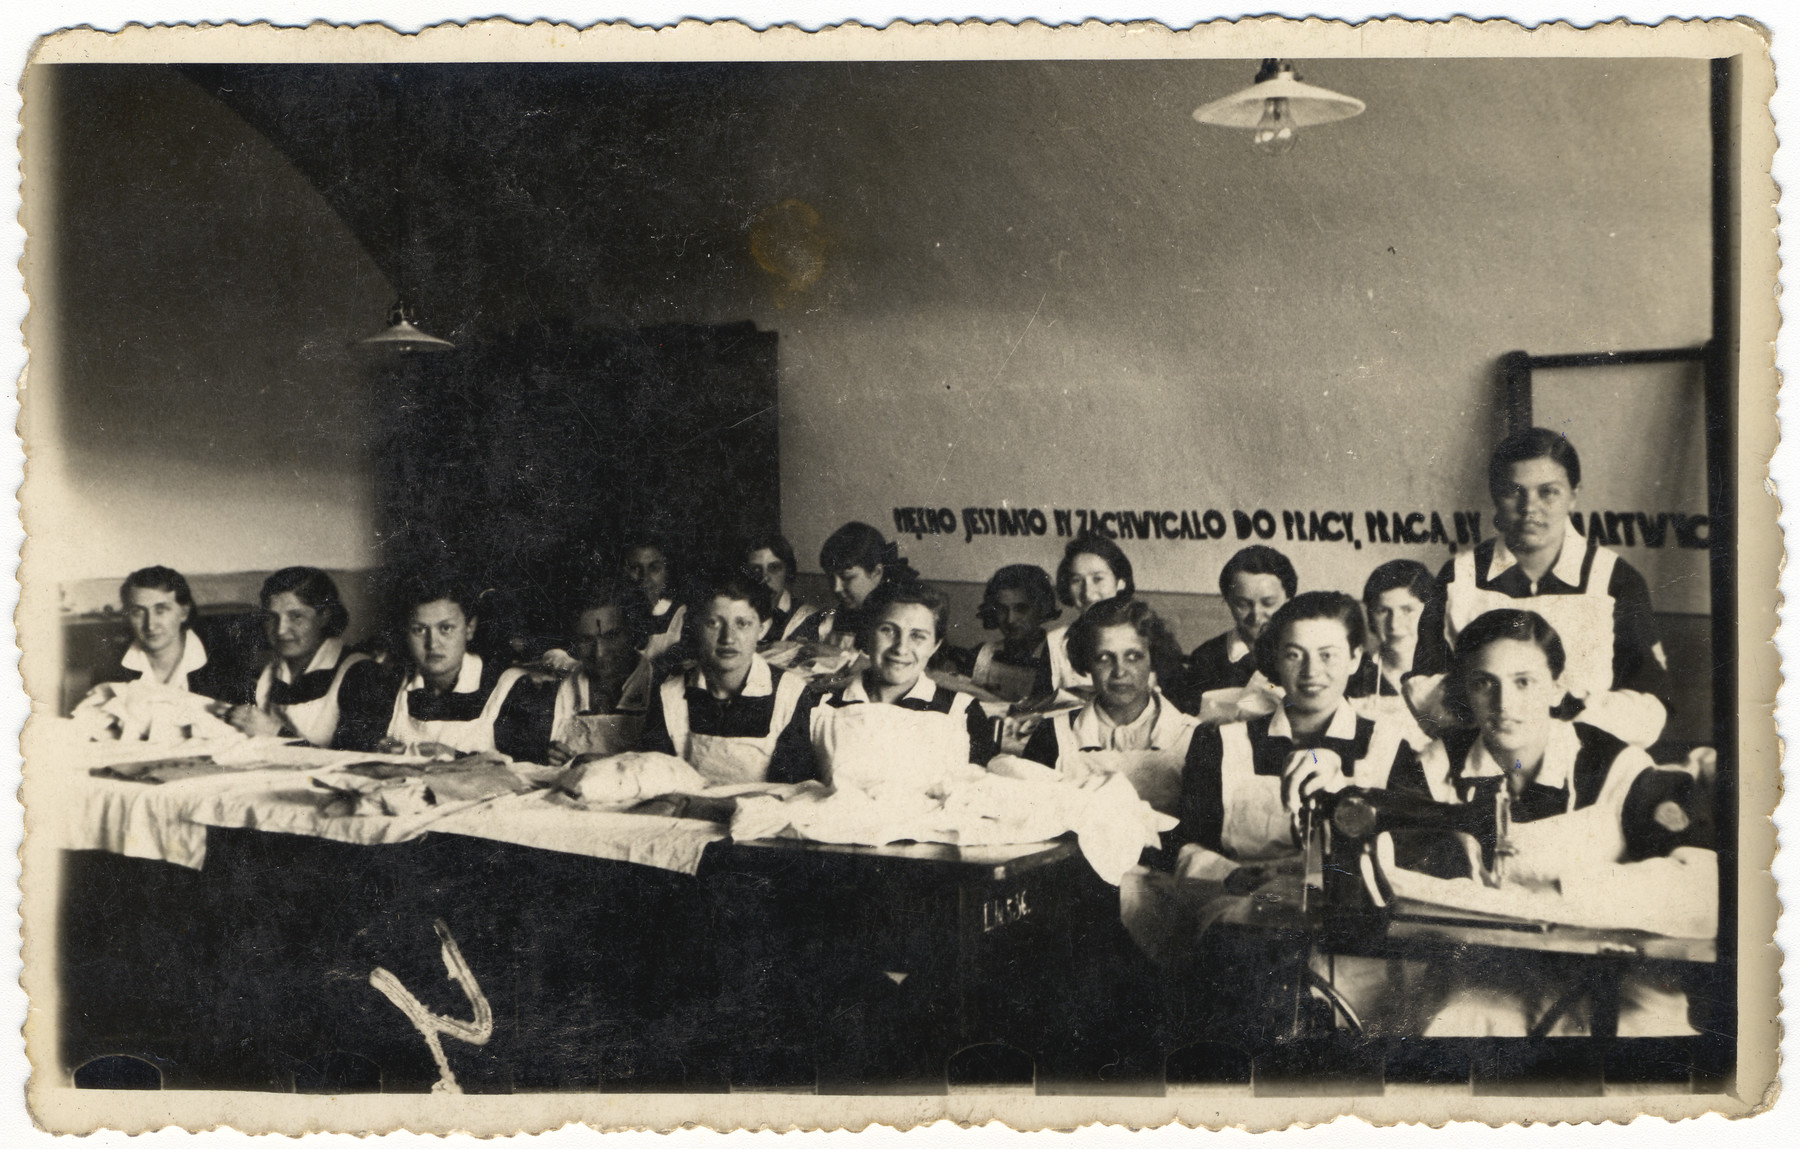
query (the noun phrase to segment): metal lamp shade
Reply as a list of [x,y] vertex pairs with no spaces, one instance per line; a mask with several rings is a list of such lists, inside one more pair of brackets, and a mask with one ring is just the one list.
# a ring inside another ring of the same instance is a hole
[[1268,99],[1285,99],[1290,122],[1296,128],[1346,119],[1360,114],[1367,107],[1362,100],[1298,81],[1289,70],[1200,107],[1191,114],[1196,121],[1217,126],[1250,130],[1257,128],[1262,120]]

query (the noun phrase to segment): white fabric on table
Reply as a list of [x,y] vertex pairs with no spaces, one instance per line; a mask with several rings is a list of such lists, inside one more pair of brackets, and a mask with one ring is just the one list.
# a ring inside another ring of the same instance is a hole
[[934,774],[932,791],[883,785],[873,793],[853,787],[800,786],[790,795],[739,798],[731,835],[740,840],[796,835],[811,840],[847,844],[882,845],[905,840],[973,846],[1029,843],[1048,840],[1073,830],[1084,856],[1099,876],[1115,886],[1145,848],[1159,845],[1159,831],[1172,828],[1176,821],[1149,808],[1121,775],[1098,775],[1080,783],[1062,778],[1032,763],[1024,763],[1013,777],[968,766],[955,775]]
[[634,863],[687,874],[697,873],[706,846],[727,836],[722,825],[704,820],[583,808],[558,802],[548,791],[506,797],[459,810],[429,826],[431,830],[603,859]]

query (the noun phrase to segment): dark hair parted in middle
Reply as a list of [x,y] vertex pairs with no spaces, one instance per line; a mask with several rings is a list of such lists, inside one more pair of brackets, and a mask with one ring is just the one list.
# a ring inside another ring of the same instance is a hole
[[986,629],[998,629],[997,596],[1004,591],[1014,590],[1025,592],[1047,621],[1060,617],[1061,611],[1057,603],[1057,595],[1049,576],[1042,568],[1031,564],[1011,564],[1001,568],[987,581],[982,601],[977,610],[977,616]]
[[1144,642],[1160,683],[1166,686],[1180,673],[1181,651],[1177,641],[1163,620],[1145,601],[1116,597],[1095,604],[1069,625],[1067,636],[1067,645],[1071,663],[1077,670],[1090,675],[1101,631],[1115,627],[1131,627]]
[[261,607],[267,612],[274,597],[284,593],[292,593],[303,604],[314,609],[322,616],[321,633],[328,638],[341,636],[348,627],[349,614],[342,602],[338,589],[328,574],[318,568],[302,566],[292,566],[274,572],[262,584],[259,597]]
[[1515,464],[1545,457],[1564,469],[1571,489],[1580,487],[1581,469],[1578,452],[1564,435],[1539,427],[1532,427],[1509,435],[1493,449],[1488,470],[1488,483],[1491,497],[1498,503],[1504,496],[1504,489],[1511,479],[1511,469]]
[[883,570],[883,582],[896,581],[902,582],[917,579],[917,573],[904,558],[899,556],[897,544],[890,542],[874,527],[859,521],[852,521],[841,526],[829,536],[821,548],[819,561],[822,570],[828,577],[853,566],[871,571],[879,567]]
[[[1445,707],[1454,718],[1465,723],[1473,721],[1473,713],[1468,701],[1467,677],[1480,651],[1497,642],[1509,640],[1535,644],[1544,654],[1552,677],[1560,677],[1566,665],[1566,655],[1562,640],[1550,623],[1535,612],[1515,609],[1500,609],[1484,613],[1469,623],[1458,635],[1444,691]],[[1567,717],[1560,706],[1556,712],[1559,717]]]
[[715,597],[745,602],[751,606],[761,619],[768,620],[773,614],[773,595],[766,583],[740,567],[724,567],[698,582],[689,600],[689,625],[694,625]]
[[1441,602],[1444,597],[1443,588],[1429,569],[1424,564],[1408,559],[1396,559],[1385,563],[1374,569],[1366,579],[1362,594],[1363,603],[1368,610],[1373,611],[1381,595],[1389,591],[1400,589],[1408,590],[1423,606],[1430,607]]
[[171,594],[179,605],[187,608],[187,616],[181,627],[184,631],[190,628],[196,620],[198,609],[188,581],[178,572],[165,566],[157,565],[136,570],[130,573],[121,584],[119,592],[121,604],[125,605],[126,594],[132,589],[156,590]]
[[1072,607],[1077,606],[1070,588],[1073,561],[1081,554],[1091,554],[1103,560],[1123,586],[1116,598],[1127,600],[1133,598],[1136,588],[1131,562],[1120,547],[1115,542],[1101,535],[1086,534],[1077,537],[1067,544],[1056,573],[1056,591],[1062,603]]
[[1220,596],[1229,597],[1233,578],[1238,574],[1255,575],[1271,575],[1277,578],[1290,600],[1299,592],[1297,574],[1289,559],[1280,551],[1265,545],[1255,544],[1238,550],[1224,565],[1219,574]]
[[784,535],[774,532],[767,532],[751,536],[746,540],[742,548],[742,558],[747,563],[750,555],[759,550],[768,550],[785,566],[790,579],[798,573],[798,568],[796,554],[790,542]]
[[447,601],[457,605],[468,619],[475,619],[481,614],[480,603],[486,592],[478,590],[468,581],[453,576],[421,576],[403,580],[394,599],[397,620],[403,630],[416,608],[438,601]]
[[1360,603],[1350,595],[1337,591],[1310,591],[1296,596],[1279,608],[1258,636],[1255,652],[1256,668],[1271,682],[1279,682],[1279,650],[1288,628],[1298,622],[1312,620],[1334,620],[1343,624],[1349,648],[1361,652],[1366,646],[1366,632],[1363,611]]
[[946,601],[943,595],[930,585],[916,579],[900,582],[884,579],[871,593],[860,609],[863,623],[857,638],[858,646],[865,651],[870,649],[874,630],[891,606],[910,604],[924,606],[933,614],[936,637],[940,640],[944,637],[947,625]]

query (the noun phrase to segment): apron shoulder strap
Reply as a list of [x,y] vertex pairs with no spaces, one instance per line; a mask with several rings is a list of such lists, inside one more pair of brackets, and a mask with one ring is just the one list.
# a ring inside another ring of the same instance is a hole
[[677,755],[685,760],[689,757],[690,718],[685,695],[687,682],[685,674],[675,674],[666,679],[659,688],[665,727]]

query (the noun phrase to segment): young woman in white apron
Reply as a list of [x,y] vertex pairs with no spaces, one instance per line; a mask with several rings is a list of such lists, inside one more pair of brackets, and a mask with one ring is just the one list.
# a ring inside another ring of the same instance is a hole
[[921,582],[886,584],[867,600],[870,620],[860,645],[871,660],[869,668],[850,682],[822,696],[808,695],[779,741],[768,775],[774,781],[795,782],[817,779],[834,786],[851,786],[874,795],[890,792],[922,794],[971,763],[984,766],[998,751],[992,722],[971,695],[936,684],[924,671],[941,644],[946,608],[942,596]]
[[[1134,572],[1129,559],[1117,544],[1103,536],[1090,534],[1077,537],[1067,544],[1056,574],[1057,594],[1063,603],[1083,613],[1099,602],[1115,598],[1131,599],[1135,592]],[[1092,689],[1092,680],[1070,658],[1068,643],[1067,625],[1046,632],[1053,689]]]
[[744,549],[747,569],[769,587],[772,597],[770,624],[763,644],[792,640],[795,634],[819,608],[797,599],[789,584],[797,571],[797,562],[791,543],[781,534],[771,532],[751,538]]
[[648,541],[639,541],[627,545],[621,555],[621,571],[626,582],[637,588],[643,600],[634,614],[634,622],[642,629],[643,655],[654,664],[674,648],[684,633],[686,608],[678,603],[671,593],[670,563],[661,545]]
[[309,567],[288,567],[273,573],[263,584],[259,597],[271,654],[254,683],[252,702],[233,707],[225,716],[232,725],[248,735],[297,737],[315,746],[332,746],[340,718],[339,694],[347,673],[368,656],[344,651],[341,639],[350,619],[333,580],[324,571]]
[[1400,725],[1412,749],[1422,752],[1430,741],[1411,712],[1403,687],[1404,680],[1416,674],[1442,674],[1446,657],[1442,634],[1443,597],[1442,588],[1425,565],[1412,560],[1394,560],[1377,567],[1364,583],[1363,602],[1369,625],[1370,645],[1345,692],[1359,712],[1372,718],[1384,717]]
[[120,600],[132,639],[118,666],[100,671],[97,682],[71,715],[94,739],[167,742],[208,734],[230,734],[217,715],[243,696],[243,687],[209,659],[208,651],[191,627],[198,609],[185,577],[170,568],[156,566],[133,571],[120,586]]
[[1160,677],[1179,666],[1155,666],[1157,651],[1175,649],[1160,618],[1142,601],[1115,598],[1096,604],[1070,626],[1070,653],[1095,683],[1096,697],[1076,712],[1057,714],[1035,731],[1021,756],[1064,771],[1105,771],[1125,774],[1145,801],[1163,813],[1177,814],[1185,761],[1198,721],[1175,707],[1159,688]]
[[718,785],[766,781],[777,741],[792,718],[806,687],[803,678],[776,670],[755,651],[769,624],[771,598],[768,586],[739,570],[717,576],[694,602],[690,640],[696,652],[696,664],[688,673],[669,676],[653,694],[645,721],[642,749],[675,755],[688,761],[708,783]]
[[1263,861],[1296,855],[1295,817],[1303,801],[1319,788],[1384,788],[1395,769],[1404,770],[1417,759],[1394,724],[1360,715],[1343,695],[1350,676],[1360,661],[1366,636],[1360,604],[1341,592],[1307,592],[1289,601],[1272,618],[1258,639],[1258,668],[1284,688],[1283,707],[1270,715],[1197,730],[1184,769],[1178,838],[1237,862]]
[[[1632,862],[1663,857],[1682,847],[1710,848],[1710,811],[1701,808],[1687,774],[1656,768],[1643,751],[1594,726],[1557,719],[1553,712],[1564,697],[1568,649],[1549,622],[1534,612],[1505,608],[1470,621],[1459,636],[1447,700],[1464,724],[1430,746],[1418,762],[1394,775],[1393,788],[1414,790],[1442,803],[1494,805],[1501,786],[1511,795],[1506,881],[1531,883],[1588,878],[1606,870],[1631,880]],[[1434,1037],[1526,1036],[1571,986],[1567,967],[1519,953],[1502,963],[1439,963],[1388,990],[1391,1000],[1405,1002],[1404,1019],[1416,1033]],[[1645,971],[1626,976],[1620,988],[1620,1036],[1689,1035],[1685,995],[1669,975]],[[1467,877],[1467,849],[1421,850],[1415,840],[1412,865],[1444,877]],[[1561,1016],[1549,1031],[1553,1037],[1586,1034],[1585,1000]],[[1669,871],[1639,870],[1663,898],[1679,898],[1680,891],[1663,885]],[[1491,836],[1479,843],[1484,852],[1493,848]],[[1465,872],[1443,872],[1445,862]]]
[[1186,658],[1181,681],[1170,690],[1178,706],[1211,722],[1215,713],[1229,721],[1236,717],[1235,704],[1248,693],[1266,690],[1272,683],[1258,673],[1254,650],[1259,635],[1278,610],[1298,593],[1298,576],[1287,557],[1274,548],[1259,544],[1240,549],[1223,565],[1218,579],[1220,594],[1234,622],[1233,628],[1199,645]]
[[847,651],[856,648],[865,623],[864,605],[875,590],[884,584],[905,584],[917,581],[918,574],[898,552],[898,547],[869,524],[853,521],[838,528],[823,544],[819,558],[821,568],[829,579],[836,602],[832,608],[814,613],[790,632],[791,639],[831,645]]
[[588,592],[577,611],[573,649],[578,664],[560,681],[553,702],[549,764],[560,766],[583,754],[612,755],[636,748],[641,740],[650,687],[650,662],[633,649],[626,613],[626,596],[636,592],[609,584]]
[[985,642],[973,651],[953,650],[949,655],[959,672],[1002,699],[1013,702],[1045,696],[1052,692],[1053,670],[1045,623],[1060,616],[1056,593],[1047,572],[1030,564],[1013,564],[1001,568],[988,581],[977,614],[986,629],[1001,631],[1001,639]]
[[468,648],[477,630],[473,595],[452,584],[426,584],[406,595],[403,634],[409,662],[394,670],[365,662],[349,669],[340,694],[341,716],[337,743],[340,748],[427,754],[499,753],[520,761],[547,762],[553,688],[529,680],[523,670],[487,660]]
[[1569,661],[1561,679],[1572,697],[1582,703],[1581,719],[1639,747],[1649,746],[1661,735],[1670,696],[1666,659],[1659,641],[1647,585],[1641,574],[1596,537],[1584,539],[1570,528],[1581,479],[1579,456],[1564,436],[1543,428],[1532,428],[1505,439],[1493,452],[1488,477],[1499,535],[1457,555],[1439,574],[1446,591],[1445,632],[1451,644],[1475,618],[1498,609],[1527,609],[1542,616],[1560,635]]

